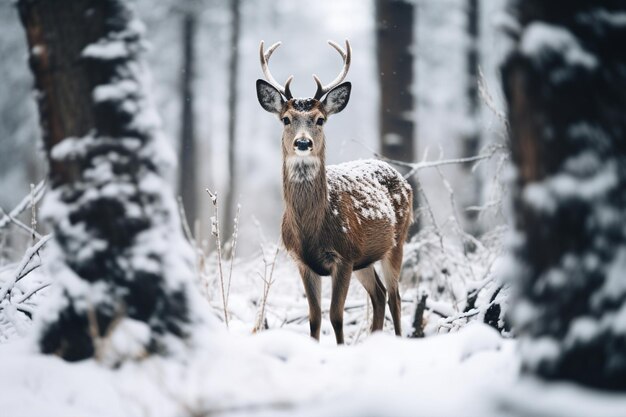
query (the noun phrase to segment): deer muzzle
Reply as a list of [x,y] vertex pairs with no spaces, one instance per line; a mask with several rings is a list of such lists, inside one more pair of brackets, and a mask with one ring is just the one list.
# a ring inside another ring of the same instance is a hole
[[294,148],[296,151],[296,153],[307,153],[311,151],[313,146],[313,143],[311,139],[305,138],[299,138],[294,141]]

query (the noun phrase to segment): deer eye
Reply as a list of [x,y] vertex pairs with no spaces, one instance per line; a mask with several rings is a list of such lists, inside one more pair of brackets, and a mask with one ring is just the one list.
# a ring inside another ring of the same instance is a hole
[[284,117],[282,120],[284,125],[289,125],[290,123],[290,121],[288,117]]
[[316,124],[320,126],[324,125],[325,119],[321,117],[319,119],[318,117]]

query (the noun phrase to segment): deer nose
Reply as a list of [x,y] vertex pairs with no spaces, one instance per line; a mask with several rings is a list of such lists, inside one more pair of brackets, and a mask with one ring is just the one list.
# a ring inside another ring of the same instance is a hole
[[307,138],[299,138],[294,141],[294,148],[295,148],[300,151],[306,151],[312,149],[313,144],[312,140],[311,140]]

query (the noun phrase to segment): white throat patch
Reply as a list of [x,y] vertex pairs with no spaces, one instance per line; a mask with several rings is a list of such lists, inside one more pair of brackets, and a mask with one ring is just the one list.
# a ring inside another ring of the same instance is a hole
[[286,160],[286,165],[288,173],[288,180],[294,182],[302,182],[311,181],[318,175],[321,164],[319,157],[308,155],[306,156],[288,156]]

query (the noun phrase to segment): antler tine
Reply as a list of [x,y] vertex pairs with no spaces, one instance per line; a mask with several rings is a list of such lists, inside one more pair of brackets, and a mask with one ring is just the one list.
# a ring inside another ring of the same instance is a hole
[[346,38],[346,47],[345,51],[336,43],[332,41],[328,41],[329,45],[335,49],[341,56],[344,63],[343,67],[339,75],[331,82],[323,87],[319,78],[314,74],[313,77],[317,85],[317,89],[314,98],[318,100],[327,93],[333,88],[343,81],[347,75],[351,62],[351,46],[348,40]]
[[270,46],[266,53],[264,50],[264,41],[261,41],[259,51],[260,55],[260,59],[263,72],[267,81],[273,86],[284,96],[289,100],[292,96],[290,89],[290,85],[293,79],[293,76],[290,76],[287,80],[284,87],[274,79],[269,69],[269,60],[274,52],[281,44],[281,42],[277,42]]
[[284,94],[287,99],[289,99],[293,98],[293,96],[290,89],[290,85],[294,78],[294,76],[292,75],[286,80],[284,90]]

